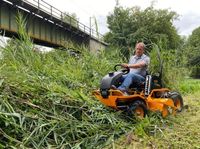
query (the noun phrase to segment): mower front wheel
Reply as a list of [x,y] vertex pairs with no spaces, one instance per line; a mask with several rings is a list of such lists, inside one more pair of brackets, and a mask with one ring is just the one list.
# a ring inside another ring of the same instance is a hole
[[144,102],[139,100],[138,100],[134,101],[134,102],[130,104],[129,109],[129,113],[130,115],[135,117],[136,118],[140,119],[144,118],[147,114],[147,108]]
[[176,108],[177,108],[177,112],[181,112],[183,108],[183,99],[179,93],[175,92],[174,92],[170,95],[169,99],[170,97],[173,101]]

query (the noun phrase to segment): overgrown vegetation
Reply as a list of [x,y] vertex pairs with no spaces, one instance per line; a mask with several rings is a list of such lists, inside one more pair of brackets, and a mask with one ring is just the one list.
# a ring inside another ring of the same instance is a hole
[[162,84],[166,87],[170,88],[174,90],[180,90],[180,84],[185,78],[185,77],[189,75],[188,70],[189,69],[185,67],[187,63],[186,57],[183,51],[182,54],[178,49],[176,50],[167,50],[162,47],[162,43],[158,44],[160,45],[153,44],[152,49],[149,55],[150,55],[151,61],[149,69],[150,73],[154,75],[161,75],[162,79]]
[[[33,45],[29,38],[23,30],[19,30],[20,36],[20,40],[16,39],[12,39],[3,51],[3,58],[0,62],[1,63],[0,74],[0,110],[0,120],[1,130],[0,128],[1,147],[6,148],[12,147],[21,148],[27,147],[36,148],[48,147],[57,148],[91,148],[102,147],[111,142],[116,137],[132,128],[123,119],[119,113],[114,113],[101,105],[91,95],[91,91],[98,86],[100,78],[111,69],[112,65],[104,56],[104,54],[97,56],[92,55],[83,47],[75,46],[83,53],[77,57],[72,57],[68,51],[55,50],[48,53],[42,53],[34,51]],[[24,24],[20,15],[18,19],[20,25],[19,28],[23,28]]]
[[99,83],[99,79],[111,69],[112,65],[102,54],[97,57],[91,54],[81,46],[82,53],[79,58],[77,57],[71,57],[69,51],[52,51],[44,54],[32,51],[32,44],[28,45],[20,40],[15,39],[11,41],[3,51],[3,58],[0,63],[1,63],[0,76],[1,80],[0,87],[1,105],[0,107],[1,111],[0,118],[1,132],[0,134],[2,147],[15,147],[19,148],[27,147],[40,148],[44,147],[71,148],[91,148],[102,147],[111,142],[116,137],[125,132],[132,127],[120,116],[120,113],[115,113],[107,109],[91,96],[91,91],[97,87]]

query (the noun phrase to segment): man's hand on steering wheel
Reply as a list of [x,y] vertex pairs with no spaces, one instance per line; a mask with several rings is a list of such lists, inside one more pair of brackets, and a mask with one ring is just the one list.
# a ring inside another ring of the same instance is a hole
[[121,64],[122,67],[127,68],[129,67],[127,63],[125,63]]
[[114,70],[116,71],[120,71],[117,69],[119,65],[121,67],[124,68],[119,70],[123,72],[123,75],[128,74],[130,71],[130,69],[127,65],[129,64],[118,64],[114,66]]

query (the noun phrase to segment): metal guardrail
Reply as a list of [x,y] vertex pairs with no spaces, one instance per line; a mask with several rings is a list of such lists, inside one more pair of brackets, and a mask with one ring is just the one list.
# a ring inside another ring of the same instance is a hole
[[[20,0],[23,2],[27,3],[32,6],[39,10],[43,11],[52,17],[56,18],[60,20],[65,23],[68,23],[69,25],[74,27],[89,35],[94,38],[95,38],[100,41],[102,41],[102,37],[104,36],[95,30],[85,25],[77,20],[71,16],[63,12],[49,4],[43,0]],[[9,0],[4,0],[7,1],[9,2]]]

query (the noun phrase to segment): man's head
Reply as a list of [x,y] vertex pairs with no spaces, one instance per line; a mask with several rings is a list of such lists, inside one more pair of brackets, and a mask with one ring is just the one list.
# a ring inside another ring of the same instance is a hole
[[139,56],[139,57],[143,55],[145,47],[145,44],[142,42],[140,42],[136,44],[135,51],[135,55]]

